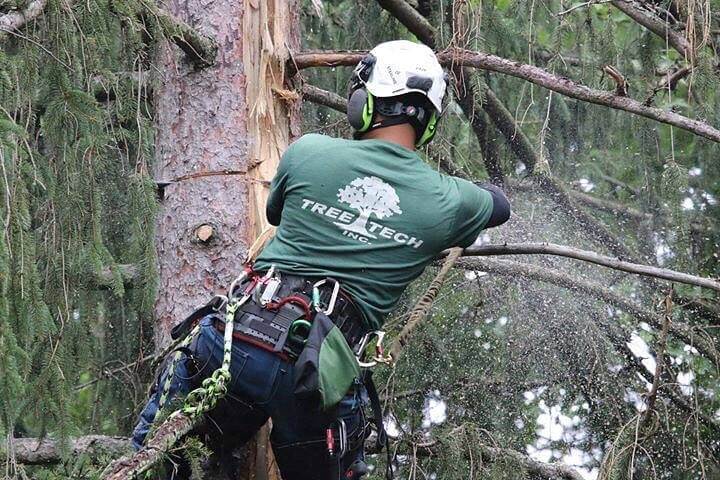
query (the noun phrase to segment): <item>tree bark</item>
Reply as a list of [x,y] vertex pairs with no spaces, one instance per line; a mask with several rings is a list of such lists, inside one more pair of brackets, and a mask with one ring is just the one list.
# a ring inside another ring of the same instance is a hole
[[[299,97],[286,89],[284,82],[289,50],[299,46],[297,1],[217,0],[212,2],[171,0],[167,7],[171,14],[216,40],[218,49],[216,62],[204,70],[196,70],[181,57],[180,53],[166,45],[161,51],[158,65],[164,74],[162,83],[155,88],[157,130],[155,176],[158,181],[172,180],[165,188],[157,223],[157,242],[159,277],[159,291],[156,307],[156,342],[159,348],[168,342],[171,327],[216,293],[223,292],[241,270],[248,246],[265,227],[265,205],[269,181],[275,172],[280,156],[297,130],[298,121],[296,101]],[[266,473],[266,478],[278,478],[265,431],[260,436],[265,442],[248,446],[250,462]],[[178,429],[159,430],[152,440],[163,451],[193,427],[181,414]],[[256,458],[258,452],[268,452],[259,463]],[[256,478],[254,473],[246,472],[244,478]]]

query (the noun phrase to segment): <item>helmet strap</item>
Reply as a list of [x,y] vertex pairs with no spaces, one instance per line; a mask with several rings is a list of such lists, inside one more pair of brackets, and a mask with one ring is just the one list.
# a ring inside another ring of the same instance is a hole
[[367,132],[377,129],[398,125],[406,123],[410,123],[410,118],[404,115],[389,117],[377,122],[372,123],[366,131]]

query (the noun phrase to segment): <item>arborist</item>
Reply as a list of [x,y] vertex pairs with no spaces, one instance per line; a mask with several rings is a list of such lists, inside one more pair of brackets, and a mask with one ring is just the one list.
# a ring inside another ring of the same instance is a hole
[[[247,441],[271,417],[272,421],[271,444],[284,480],[356,479],[367,473],[363,446],[370,429],[363,410],[369,398],[380,443],[384,440],[379,400],[365,367],[385,359],[380,348],[383,322],[407,286],[447,247],[470,247],[483,229],[503,224],[510,216],[510,205],[500,189],[441,174],[422,161],[415,150],[434,139],[446,91],[446,75],[431,48],[408,41],[391,41],[376,46],[354,69],[350,82],[347,116],[356,133],[353,141],[309,133],[287,148],[273,180],[267,206],[267,218],[278,230],[258,257],[231,286],[226,296],[219,296],[177,327],[174,336],[188,335],[160,375],[156,390],[143,410],[133,436],[134,447],[141,448],[159,409],[186,395],[185,411],[207,415],[204,430],[210,448],[229,451]],[[375,353],[365,352],[373,344]]]

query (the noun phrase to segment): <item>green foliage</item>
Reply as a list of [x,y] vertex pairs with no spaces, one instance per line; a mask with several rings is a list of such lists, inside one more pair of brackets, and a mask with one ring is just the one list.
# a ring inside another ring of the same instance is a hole
[[[132,73],[154,71],[151,51],[164,26],[143,1],[50,1],[43,15],[0,46],[0,366],[0,431],[61,437],[94,432],[127,434],[150,377],[141,366],[95,382],[102,372],[140,359],[149,348],[157,280],[155,249],[156,186],[151,176],[154,143],[151,94]],[[581,451],[586,469],[598,468],[602,455],[638,412],[630,397],[644,393],[651,375],[626,348],[633,331],[652,347],[658,331],[580,289],[561,287],[516,275],[504,276],[472,271],[451,276],[428,320],[421,325],[394,371],[379,370],[377,377],[387,399],[387,411],[402,432],[396,443],[400,473],[407,477],[522,479],[530,476],[509,457],[487,461],[485,446],[497,446],[523,452],[540,445],[558,458]],[[577,189],[582,179],[593,185],[589,195],[641,212],[642,222],[605,210],[588,210],[633,252],[650,262],[714,277],[720,276],[718,230],[720,187],[720,146],[677,129],[554,94],[517,79],[481,71],[475,78],[476,104],[482,104],[490,87],[502,100],[536,149],[543,140],[552,175]],[[598,89],[615,90],[615,83],[600,70],[610,64],[627,77],[631,97],[646,101],[667,73],[686,65],[678,53],[610,4],[527,0],[470,1],[469,47],[535,65]],[[646,440],[637,461],[637,478],[694,478],[712,470],[712,455],[717,456],[718,427],[707,421],[720,409],[718,368],[692,346],[670,336],[657,431]],[[503,137],[490,125],[481,142],[451,99],[432,147],[423,153],[435,167],[447,161],[475,180],[487,178],[480,153],[494,152],[513,186],[513,224],[491,234],[490,241],[553,241],[608,253],[606,246],[548,198],[532,188]],[[415,37],[375,2],[302,1],[303,49],[365,49],[387,39]],[[696,57],[693,72],[671,92],[661,90],[648,100],[652,105],[720,125],[717,57],[706,47]],[[564,261],[521,259],[576,280],[597,283],[653,314],[660,292],[634,279]],[[41,479],[96,478],[105,459],[79,457],[55,468],[9,472]],[[351,133],[341,114],[305,102],[302,129],[348,137]],[[437,29],[440,49],[452,39],[454,1],[413,1]],[[349,68],[303,71],[308,83],[345,95]],[[697,312],[679,308],[672,321],[717,345],[719,333]],[[574,423],[563,438],[541,438],[539,420],[551,410]],[[197,479],[207,452],[199,442],[190,439],[182,449]],[[446,402],[446,419],[428,425],[425,412],[431,400]],[[412,305],[430,279],[431,271],[407,292],[400,312]],[[678,288],[678,295],[717,303],[715,297],[691,288]],[[679,374],[693,373],[692,392],[674,390]],[[123,285],[121,264],[138,267],[132,285]],[[0,1],[0,15],[27,2]],[[111,282],[98,291],[96,277],[110,271]],[[402,315],[388,322],[390,332],[400,331]],[[383,460],[377,457],[374,478],[378,478]]]
[[[155,203],[154,183],[148,174],[153,142],[152,121],[144,94],[129,72],[147,69],[148,44],[139,4],[122,1],[122,13],[116,12],[114,3],[93,1],[69,3],[50,0],[42,16],[21,33],[4,39],[0,51],[0,157],[2,161],[0,269],[0,431],[22,430],[25,436],[51,435],[60,438],[91,431],[117,433],[130,423],[137,400],[145,393],[141,383],[148,377],[142,369],[126,372],[136,379],[117,377],[76,392],[76,386],[99,375],[110,364],[131,363],[141,356],[152,330],[148,323],[155,292],[156,270],[153,244]],[[61,472],[34,472],[35,478],[87,478],[87,459],[81,459]],[[138,287],[125,291],[118,265],[122,262],[138,266]],[[109,290],[98,292],[94,278],[104,271],[113,272]],[[128,390],[127,384],[139,386],[135,392]]]

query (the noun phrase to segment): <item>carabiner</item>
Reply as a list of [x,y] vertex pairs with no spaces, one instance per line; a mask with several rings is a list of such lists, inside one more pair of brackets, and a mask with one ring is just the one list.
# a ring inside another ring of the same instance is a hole
[[248,278],[249,275],[252,270],[250,266],[245,266],[242,271],[232,282],[228,290],[227,299],[229,300],[235,297],[234,293],[237,286]]
[[[368,332],[362,339],[359,344],[358,350],[356,356],[358,363],[361,368],[370,368],[375,366],[379,363],[388,364],[392,362],[392,356],[384,354],[384,350],[382,345],[385,335],[384,331],[377,330]],[[375,347],[375,353],[368,362],[362,361],[362,358],[369,343],[373,337],[377,337],[377,341]]]
[[[323,313],[328,316],[331,315],[334,309],[339,292],[340,288],[340,283],[336,280],[328,277],[317,282],[313,286],[313,302],[315,310],[319,312]],[[319,288],[329,281],[335,282],[333,288],[330,301],[326,309],[324,311],[320,305],[320,293]]]
[[252,298],[255,303],[260,304],[260,299],[262,291],[260,287],[266,285],[271,278],[273,278],[275,271],[275,264],[272,264],[269,269],[263,277],[259,279],[253,287],[252,292],[247,292],[245,294],[252,293]]

